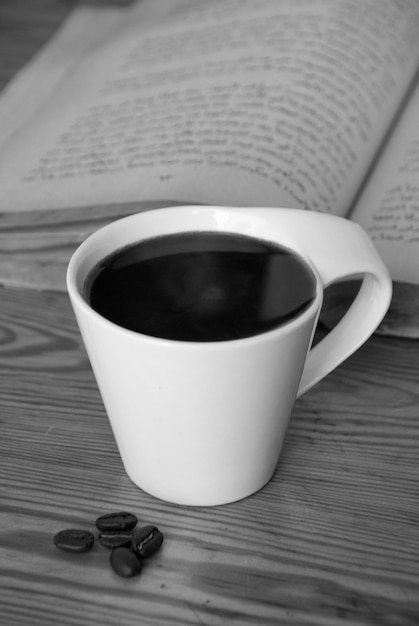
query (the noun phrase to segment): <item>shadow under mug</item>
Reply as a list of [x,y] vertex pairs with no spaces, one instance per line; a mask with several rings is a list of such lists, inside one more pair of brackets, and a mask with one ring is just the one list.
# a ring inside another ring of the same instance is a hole
[[[138,213],[109,224],[87,238],[74,253],[67,270],[67,289],[126,472],[137,486],[158,498],[184,505],[208,506],[229,503],[251,495],[267,483],[275,470],[295,400],[336,367],[368,339],[383,318],[390,304],[392,289],[391,279],[369,238],[359,226],[345,219],[325,214],[291,209],[178,206]],[[152,337],[123,328],[106,319],[91,308],[85,294],[85,283],[90,272],[111,253],[132,243],[162,235],[192,231],[209,231],[237,233],[276,243],[294,251],[310,267],[316,278],[316,296],[306,310],[272,330],[247,338],[213,342],[184,342]],[[313,348],[312,342],[322,304],[324,289],[333,282],[362,277],[361,289],[346,314],[333,330]]]

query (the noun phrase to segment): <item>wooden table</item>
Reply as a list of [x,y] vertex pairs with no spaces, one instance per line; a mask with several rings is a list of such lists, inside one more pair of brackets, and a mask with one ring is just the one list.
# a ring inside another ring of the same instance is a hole
[[[211,508],[188,508],[160,502],[137,489],[125,475],[65,291],[42,277],[47,263],[63,264],[84,235],[114,215],[108,210],[105,218],[98,212],[85,217],[76,214],[61,229],[55,228],[53,214],[40,229],[40,215],[0,216],[0,256],[3,267],[21,264],[27,276],[34,267],[32,282],[21,288],[0,288],[0,624],[7,626],[180,625],[410,626],[419,625],[419,343],[376,335],[350,359],[297,402],[278,468],[271,482],[258,494],[235,504]],[[135,512],[142,523],[156,523],[165,534],[165,544],[138,579],[121,580],[110,570],[107,551],[99,545],[84,555],[67,555],[54,548],[53,535],[67,526],[93,529],[96,516],[116,509]],[[0,29],[1,87],[27,61],[77,3],[63,0],[0,0]]]

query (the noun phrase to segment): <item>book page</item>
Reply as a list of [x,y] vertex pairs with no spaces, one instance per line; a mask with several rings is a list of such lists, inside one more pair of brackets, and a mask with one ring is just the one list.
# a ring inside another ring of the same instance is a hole
[[47,45],[40,49],[26,65],[14,76],[1,93],[0,102],[0,147],[15,133],[43,106],[47,105],[48,101],[61,86],[60,84],[78,64],[85,61],[86,55],[95,48],[117,36],[119,30],[124,29],[131,20],[141,20],[141,24],[158,23],[164,18],[169,18],[172,11],[178,11],[187,0],[159,0],[158,5],[150,0],[142,0],[141,2],[120,6],[81,5],[72,11],[51,38]]
[[88,51],[106,37],[111,37],[118,22],[125,13],[121,8],[111,7],[100,9],[93,7],[81,6],[72,12],[63,25],[52,38],[49,45],[41,49],[10,82],[1,94],[0,103],[0,147],[18,130],[39,107],[44,106],[47,101],[54,93],[66,73],[82,60]]
[[219,204],[285,206],[320,210],[345,215],[419,62],[419,4],[414,0],[364,0],[222,0],[194,2],[179,2],[166,20],[160,10],[160,23],[141,19],[141,4],[127,27],[68,74],[53,97],[13,135],[0,152],[1,211],[52,209],[159,199]]
[[357,204],[350,218],[358,222],[366,229],[378,250],[383,257],[394,279],[419,285],[419,84],[418,84],[401,119],[387,145],[384,153]]

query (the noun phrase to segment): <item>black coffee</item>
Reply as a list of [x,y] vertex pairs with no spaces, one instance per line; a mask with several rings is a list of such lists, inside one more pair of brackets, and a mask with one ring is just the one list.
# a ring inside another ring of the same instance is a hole
[[311,271],[299,257],[279,245],[243,235],[198,232],[163,236],[133,244],[110,255],[92,272],[87,282],[87,298],[93,309],[109,320],[128,329],[153,336],[175,340],[205,342],[237,339],[259,334],[272,329],[298,315],[311,303],[315,295],[315,278]]

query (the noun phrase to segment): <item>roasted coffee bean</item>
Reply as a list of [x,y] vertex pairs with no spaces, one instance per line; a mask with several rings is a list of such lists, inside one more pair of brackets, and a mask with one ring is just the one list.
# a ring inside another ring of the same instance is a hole
[[132,535],[132,531],[115,531],[113,532],[100,532],[98,539],[99,543],[106,548],[111,549],[124,546],[129,546],[131,543]]
[[137,518],[133,513],[123,511],[121,512],[116,512],[102,515],[96,519],[96,526],[101,532],[120,531],[132,530],[137,525]]
[[110,565],[117,575],[127,578],[138,575],[142,569],[142,564],[140,560],[133,551],[126,547],[119,547],[112,550],[110,557]]
[[138,557],[145,559],[151,556],[159,549],[163,542],[163,535],[156,526],[150,525],[144,526],[134,530],[132,536],[131,547]]
[[90,531],[82,529],[67,529],[57,532],[53,539],[55,546],[65,551],[69,552],[78,553],[85,552],[91,549],[94,543],[94,536]]

